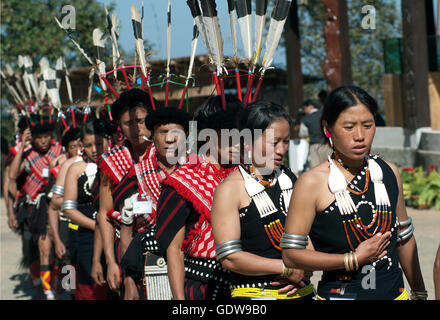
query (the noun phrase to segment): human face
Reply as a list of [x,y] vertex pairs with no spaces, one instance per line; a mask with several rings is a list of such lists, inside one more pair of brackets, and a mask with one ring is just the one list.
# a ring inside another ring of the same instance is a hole
[[101,136],[92,134],[85,134],[82,140],[84,151],[89,159],[94,162],[96,162],[101,155],[108,150],[108,139]]
[[324,122],[324,132],[329,131],[335,148],[344,162],[348,165],[350,161],[363,161],[364,157],[368,155],[376,130],[374,116],[366,106],[362,104],[358,104],[341,112],[334,125],[329,129]]
[[254,142],[252,150],[252,163],[253,165],[261,175],[266,175],[270,174],[281,166],[283,158],[288,149],[290,140],[290,126],[287,120],[280,118],[271,123],[263,132],[261,136],[257,138]]
[[67,148],[67,152],[69,156],[70,157],[74,157],[77,155],[81,145],[81,143],[80,139],[76,139],[69,142]]
[[142,107],[137,107],[133,109],[128,110],[121,115],[119,122],[119,124],[125,137],[132,145],[136,146],[141,145],[146,143],[145,137],[149,137],[152,133],[145,127],[145,119],[147,115],[147,111]]
[[217,133],[218,140],[217,138],[218,145],[217,145],[219,164],[225,164],[229,165],[234,164],[240,164],[240,141],[235,135],[235,131],[239,132],[236,128],[231,130],[222,130]]
[[184,127],[178,124],[171,123],[158,126],[154,127],[153,141],[158,154],[158,156],[161,160],[165,161],[169,164],[177,164],[177,157],[185,154],[184,144],[185,142],[185,136]]
[[35,148],[41,152],[47,152],[50,146],[50,141],[52,137],[52,135],[48,133],[40,133],[32,136],[32,143]]
[[111,136],[111,140],[114,146],[115,145],[119,145],[124,141],[124,137],[121,131],[117,130],[119,131],[113,132]]

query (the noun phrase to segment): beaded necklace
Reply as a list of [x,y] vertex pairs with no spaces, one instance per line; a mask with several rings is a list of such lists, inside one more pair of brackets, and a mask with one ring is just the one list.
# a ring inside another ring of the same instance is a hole
[[[361,195],[366,193],[368,189],[369,184],[369,180],[370,176],[368,166],[365,166],[366,159],[364,159],[364,165],[363,165],[365,170],[366,180],[364,187],[362,191],[358,190],[360,191],[353,190],[348,183],[346,187],[349,192],[350,192],[357,195]],[[349,167],[345,165],[340,157],[339,158],[336,151],[334,151],[332,157],[333,158],[337,160],[341,165],[344,168],[348,171],[349,171]]]
[[265,187],[269,187],[272,185],[274,178],[274,173],[270,175],[270,178],[268,179],[261,178],[261,179],[256,176],[255,169],[253,165],[249,165],[249,171],[251,176],[259,183]]
[[272,200],[267,194],[266,189],[278,182],[282,191],[282,197],[284,201],[285,209],[281,211],[286,215],[292,192],[293,185],[291,179],[283,172],[285,171],[279,169],[273,173],[270,181],[264,181],[263,185],[260,179],[255,179],[250,168],[250,172],[247,172],[243,167],[239,166],[242,175],[245,182],[245,187],[248,194],[254,202],[259,213],[267,236],[273,247],[281,252],[280,241],[284,232],[284,227],[279,218],[276,214],[279,210],[275,206]]
[[[341,196],[336,195],[337,202],[339,209],[341,212],[341,217],[347,242],[351,250],[355,252],[355,246],[353,245],[349,235],[351,230],[351,232],[359,243],[373,236],[379,232],[383,233],[391,230],[392,214],[386,190],[382,182],[382,171],[375,161],[370,157],[366,157],[367,166],[361,171],[361,175],[365,175],[365,184],[362,191],[358,191],[354,190],[347,185],[346,190],[358,196],[365,194],[368,190],[370,179],[370,166],[374,166],[374,173],[375,179],[372,179],[373,183],[375,186],[375,193],[376,205],[374,206],[371,202],[361,201],[354,205],[350,195],[348,194]],[[357,209],[364,204],[369,204],[372,208],[372,221],[367,226],[363,223],[361,218],[357,213]],[[353,204],[353,208],[349,208],[343,203],[347,203],[348,197]],[[342,172],[338,179],[344,178],[344,183],[346,182]]]

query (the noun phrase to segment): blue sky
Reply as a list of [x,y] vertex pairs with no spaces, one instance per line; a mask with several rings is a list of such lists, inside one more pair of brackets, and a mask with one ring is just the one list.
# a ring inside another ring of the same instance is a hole
[[[153,51],[157,53],[151,59],[166,59],[167,55],[166,33],[167,23],[167,0],[144,0],[144,23],[143,21],[144,38],[154,45]],[[171,58],[189,56],[191,48],[192,33],[193,27],[193,19],[185,0],[171,0],[172,15]],[[127,51],[134,49],[135,42],[132,28],[130,7],[133,3],[140,9],[143,0],[120,1],[112,1],[117,4],[114,11],[120,19],[120,31],[119,44]],[[224,44],[224,54],[228,56],[233,54],[229,23],[229,18],[226,0],[217,0],[217,8]],[[279,47],[275,56],[273,64],[280,65],[285,65],[284,47]],[[199,39],[196,54],[205,54],[206,50],[200,37]],[[241,39],[238,34],[238,49],[241,50]],[[111,0],[98,0],[105,4],[109,4]]]

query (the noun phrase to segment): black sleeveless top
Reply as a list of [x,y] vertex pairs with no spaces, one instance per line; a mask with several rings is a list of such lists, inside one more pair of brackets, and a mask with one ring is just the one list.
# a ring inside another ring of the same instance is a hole
[[[281,259],[281,252],[274,247],[267,235],[264,224],[268,222],[261,218],[253,198],[248,206],[239,209],[241,233],[242,250],[262,257],[276,259]],[[242,287],[264,287],[268,289],[277,289],[269,284],[279,274],[260,276],[247,276],[231,272],[231,288]],[[266,192],[272,201],[278,211],[272,214],[270,218],[272,220],[279,219],[282,226],[284,227],[287,213],[285,209],[288,205],[285,206],[279,181],[277,181],[273,186],[266,188]],[[281,168],[290,179],[294,185],[297,179],[290,169],[283,166]]]
[[[78,191],[77,196],[78,210],[87,217],[92,219],[96,219],[97,207],[93,203],[94,197],[94,193],[92,192],[93,186],[93,182],[89,185],[87,176],[85,171],[78,177]],[[79,230],[84,228],[79,227],[78,231]],[[96,174],[95,177],[96,180]]]
[[[387,211],[391,211],[391,230],[392,234],[386,256],[370,265],[360,266],[358,271],[349,273],[345,270],[324,271],[318,286],[318,295],[326,299],[335,294],[340,295],[342,286],[346,297],[350,296],[356,299],[394,299],[402,293],[404,285],[397,252],[397,241],[396,208],[398,196],[398,187],[396,178],[393,171],[382,159],[373,157],[381,168],[383,172],[383,182],[387,191],[391,206]],[[311,240],[316,251],[337,254],[343,254],[351,251],[342,220],[336,201],[333,201],[328,207],[321,212],[317,212],[309,234]],[[361,218],[363,225],[368,226],[372,222],[376,207],[374,192],[374,185],[370,178],[367,191],[362,195],[350,194],[357,208],[357,216]],[[357,191],[363,190],[366,182],[366,172],[364,167],[352,180],[349,184],[350,188]],[[359,240],[364,241],[361,236],[356,237],[346,222],[350,241],[355,249],[359,244]],[[373,232],[373,227],[369,233]]]

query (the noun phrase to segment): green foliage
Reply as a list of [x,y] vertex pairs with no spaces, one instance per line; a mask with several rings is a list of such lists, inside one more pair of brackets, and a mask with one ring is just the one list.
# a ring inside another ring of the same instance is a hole
[[[380,0],[368,2],[360,0],[347,0],[348,11],[351,63],[353,83],[365,89],[383,105],[382,88],[382,76],[384,72],[382,40],[401,36],[401,13],[394,0]],[[306,5],[299,5],[298,12],[301,42],[302,72],[309,75],[324,77],[321,65],[326,55],[325,48],[325,41],[323,36],[324,24],[324,7],[321,0],[308,0]],[[376,18],[375,30],[362,29],[362,21],[366,15],[362,13],[362,7],[368,4],[374,6]],[[319,91],[326,88],[326,82],[306,84],[304,88],[305,97],[316,98]]]
[[[4,61],[14,64],[19,54],[32,56],[35,65],[44,55],[53,63],[60,56],[65,56],[68,68],[87,65],[87,61],[77,53],[74,46],[55,22],[54,17],[61,21],[68,14],[61,11],[64,6],[69,5],[75,8],[75,29],[73,33],[76,40],[86,51],[92,53],[93,47],[92,33],[94,28],[99,28],[104,31],[106,30],[106,18],[103,4],[93,0],[42,0],[31,0],[25,1],[10,0],[1,2],[1,24],[2,28],[0,53]],[[113,11],[114,3],[108,6],[109,11]]]
[[440,210],[440,174],[435,168],[429,169],[427,173],[421,166],[416,168],[408,167],[402,168],[401,172],[401,176],[403,187],[403,192],[407,205],[417,208],[429,208],[434,206],[436,210]]

